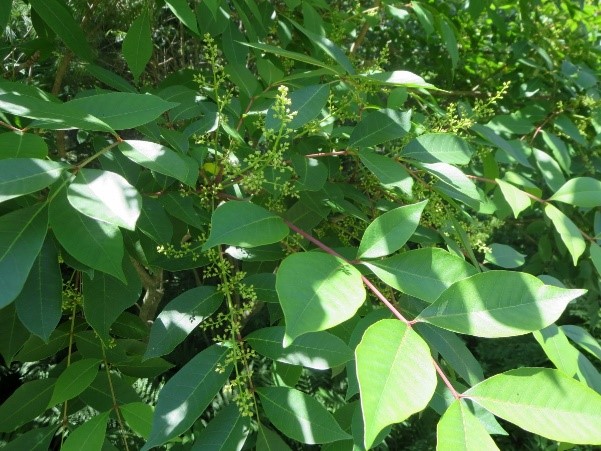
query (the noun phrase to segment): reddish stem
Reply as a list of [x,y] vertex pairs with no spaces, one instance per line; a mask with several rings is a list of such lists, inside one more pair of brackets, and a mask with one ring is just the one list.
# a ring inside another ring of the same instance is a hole
[[435,368],[438,374],[452,394],[455,399],[459,399],[463,396],[457,392],[453,386],[450,381],[444,373],[442,369],[439,365],[437,361],[433,358],[432,360]]

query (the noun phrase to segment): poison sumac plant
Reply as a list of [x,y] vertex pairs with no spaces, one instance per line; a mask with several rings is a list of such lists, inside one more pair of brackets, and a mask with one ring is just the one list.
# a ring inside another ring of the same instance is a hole
[[[321,443],[324,449],[404,448],[395,439],[401,429],[417,425],[419,412],[438,417],[437,449],[496,449],[509,443],[499,418],[539,436],[538,443],[601,445],[601,347],[595,337],[599,314],[601,214],[601,108],[597,75],[600,17],[592,6],[570,1],[505,2],[502,8],[482,2],[414,2],[400,6],[386,0],[367,7],[356,1],[212,1],[117,2],[110,13],[101,2],[31,0],[2,2],[0,23],[6,30],[2,48],[5,80],[0,82],[0,278],[0,352],[8,375],[21,377],[0,406],[0,427],[7,449],[154,449],[278,449]],[[518,367],[494,375],[481,349],[504,346],[504,336],[539,344],[549,362],[521,360]],[[90,27],[104,12],[123,21]],[[165,68],[181,63],[181,70],[164,75]],[[539,33],[546,38],[536,45],[528,38]]]

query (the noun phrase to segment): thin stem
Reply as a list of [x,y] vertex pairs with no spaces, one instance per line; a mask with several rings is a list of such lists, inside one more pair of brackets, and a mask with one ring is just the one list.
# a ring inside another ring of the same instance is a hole
[[435,368],[438,374],[446,386],[451,392],[454,398],[459,400],[462,396],[458,393],[449,380],[436,360],[433,357],[432,361]]
[[123,141],[119,138],[118,140],[107,146],[103,148],[94,154],[87,158],[82,161],[82,162],[75,166],[76,170],[77,171],[81,169],[86,166],[93,161],[119,144],[119,143]]
[[[69,338],[68,352],[67,359],[67,367],[69,367],[71,363],[71,358],[73,341],[75,317],[77,305],[74,303],[72,312],[70,329]],[[63,428],[67,429],[68,423],[68,417],[67,413],[68,407],[68,400],[65,400],[63,408],[63,418],[62,422]],[[62,443],[64,439],[64,435],[61,435],[61,446],[62,448]]]
[[105,347],[104,343],[101,342],[101,346],[103,357],[104,364],[112,399],[113,405],[120,428],[121,435],[124,443],[125,450],[129,451],[128,443],[127,442],[124,423],[120,411],[119,406],[117,401],[113,384],[110,372],[108,360],[106,356]]
[[13,131],[17,131],[21,132],[22,130],[9,124],[2,121],[0,121],[0,126],[7,128]]
[[306,158],[314,158],[331,156],[352,155],[352,152],[348,151],[343,151],[323,152],[322,152],[310,154],[305,155]]

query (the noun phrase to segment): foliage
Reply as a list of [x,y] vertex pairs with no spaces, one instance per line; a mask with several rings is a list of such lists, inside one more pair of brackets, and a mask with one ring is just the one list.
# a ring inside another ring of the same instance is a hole
[[306,0],[264,1],[187,0],[95,2],[72,0],[12,0],[1,4],[3,79],[0,83],[0,274],[0,352],[3,362],[0,426],[7,449],[300,449],[316,443],[327,449],[498,449],[568,449],[576,445],[601,445],[601,347],[598,341],[601,282],[601,107],[598,77],[601,19],[593,3],[568,0],[375,2]]

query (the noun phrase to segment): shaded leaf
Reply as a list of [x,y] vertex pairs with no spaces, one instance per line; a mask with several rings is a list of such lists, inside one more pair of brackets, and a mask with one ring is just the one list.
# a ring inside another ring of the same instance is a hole
[[45,204],[38,204],[33,206],[13,211],[0,217],[0,309],[13,302],[22,290],[31,269],[42,247],[47,232],[48,218],[48,211]]
[[462,138],[454,134],[448,133],[429,133],[420,136],[409,142],[403,149],[400,156],[404,158],[406,157],[426,163],[444,162],[450,164],[469,164],[473,151],[467,142]]
[[242,416],[238,407],[234,402],[220,410],[217,414],[198,435],[190,451],[240,451],[244,445],[247,437],[250,432],[250,418]]
[[[229,350],[218,345],[214,345],[199,353],[176,373],[164,386],[160,391],[154,415],[150,437],[142,449],[144,451],[160,445],[186,431],[199,417],[217,393],[227,381],[232,370],[232,365],[224,363]],[[223,370],[218,372],[218,367]]]
[[148,341],[148,347],[144,355],[145,359],[168,354],[190,334],[200,323],[217,310],[223,300],[223,294],[211,286],[200,286],[187,291],[178,296],[167,304],[153,323]]
[[75,21],[70,12],[64,4],[56,0],[31,0],[30,3],[32,7],[49,27],[61,38],[68,48],[79,57],[85,60],[94,60],[93,52],[88,42],[84,33],[78,23]]
[[303,54],[283,49],[280,47],[259,43],[241,43],[241,44],[283,57],[323,68],[329,73],[334,74],[338,74],[339,72],[328,64],[319,60]]
[[332,415],[314,398],[293,388],[283,387],[261,387],[256,390],[260,397],[263,408],[267,417],[277,429],[287,436],[302,443],[313,444],[328,443],[351,438],[352,437],[342,430]]
[[404,167],[394,160],[388,157],[378,154],[373,151],[366,149],[362,149],[359,153],[359,157],[362,163],[373,173],[383,186],[388,188],[397,187],[404,193],[411,196],[412,194],[413,179]]
[[314,332],[327,329],[339,324],[352,317],[363,303],[366,295],[359,271],[342,259],[326,254],[315,252],[305,252],[290,255],[283,260],[276,275],[276,287],[286,322],[286,332],[283,344],[286,348],[298,337],[309,332]]
[[152,406],[142,402],[135,402],[120,406],[120,412],[128,426],[137,434],[144,439],[148,439],[151,430],[153,411]]
[[0,310],[0,354],[3,358],[5,365],[10,366],[15,356],[27,341],[30,336],[30,332],[26,329],[18,317],[16,309],[14,304],[10,304]]
[[15,300],[15,305],[19,318],[29,331],[47,341],[61,319],[62,313],[62,297],[63,283],[59,263],[58,253],[54,241],[47,237],[40,252],[33,265],[23,289]]
[[57,425],[53,425],[45,427],[38,428],[28,431],[6,444],[2,449],[5,451],[21,451],[25,450],[32,451],[48,451],[57,428]]
[[82,393],[94,380],[98,373],[98,367],[101,361],[97,359],[83,359],[70,364],[60,375],[56,381],[52,396],[47,406],[51,407],[75,397]]
[[503,244],[493,243],[489,246],[489,251],[485,251],[485,260],[497,266],[504,268],[516,268],[522,266],[525,262],[526,255],[520,253],[511,247]]
[[9,133],[0,133],[0,159],[13,158],[29,158],[44,159],[48,154],[48,146],[43,138],[33,133],[9,132]]
[[278,434],[261,424],[260,423],[259,430],[257,436],[256,451],[290,451],[290,448]]
[[73,99],[65,104],[65,105],[74,107],[81,111],[88,113],[101,120],[116,130],[121,130],[128,129],[143,125],[154,120],[168,110],[178,105],[178,103],[168,102],[155,95],[121,92],[111,92]]
[[225,244],[244,247],[254,247],[278,242],[288,235],[289,229],[280,217],[251,202],[239,201],[230,201],[221,205],[213,212],[209,237],[202,247],[203,251],[220,244]]
[[12,158],[8,159],[0,159],[0,202],[26,194],[33,193],[47,187],[59,178],[62,172],[66,170],[67,166],[63,163],[31,158]]
[[196,17],[194,13],[188,4],[187,0],[166,0],[165,2],[169,8],[184,25],[193,32],[197,35],[200,35],[196,21]]
[[[304,87],[294,91],[288,95],[291,102],[289,107],[290,111],[296,113],[292,119],[285,127],[294,130],[300,128],[318,116],[326,105],[329,94],[329,86],[325,84]],[[267,113],[266,122],[266,127],[279,132],[281,125],[281,119],[277,118],[273,109],[274,108],[270,108]]]
[[411,128],[411,112],[400,112],[390,109],[383,109],[378,111],[366,114],[353,130],[349,139],[348,145],[355,148],[370,147],[403,137]]
[[[565,289],[545,284],[537,278],[527,273],[504,271],[487,271],[459,281],[444,291],[436,301],[420,313],[417,320],[426,322],[442,328],[469,335],[493,338],[520,335],[541,329],[556,321],[563,312],[569,302],[584,294],[587,290],[573,289]],[[503,287],[502,291],[497,287]]]
[[107,424],[110,412],[105,412],[97,415],[90,419],[88,419],[73,431],[69,435],[62,446],[60,451],[74,451],[87,450],[92,451],[101,450],[105,439]]
[[122,45],[122,49],[123,55],[136,81],[144,70],[152,55],[153,45],[150,26],[150,19],[147,12],[143,12],[140,16],[135,19],[127,33]]
[[12,394],[0,407],[0,416],[3,420],[0,424],[0,432],[11,432],[21,426],[34,419],[46,411],[48,404],[50,400],[56,379],[40,379],[26,382],[16,389]]
[[125,309],[133,305],[139,298],[142,288],[139,276],[129,263],[125,267],[125,283],[109,275],[101,273],[96,274],[93,279],[83,276],[83,308],[87,321],[104,342],[108,342],[110,338],[109,332],[112,325]]
[[589,332],[582,328],[577,326],[571,325],[564,325],[560,327],[567,337],[569,337],[573,341],[588,352],[596,357],[601,361],[601,345]]
[[327,332],[322,331],[305,334],[295,339],[291,345],[285,348],[283,346],[285,327],[269,327],[257,330],[245,337],[245,341],[258,353],[271,359],[293,365],[300,365],[311,369],[323,370],[342,365],[353,358],[352,350],[339,338]]
[[442,249],[436,248],[425,248],[408,251],[388,258],[364,263],[375,275],[388,285],[400,291],[428,302],[434,302],[440,295],[444,291],[455,282],[476,274],[477,270],[463,259]]

